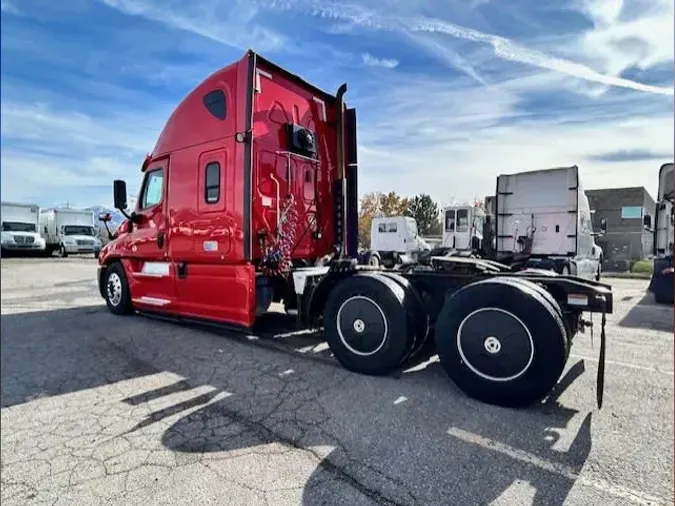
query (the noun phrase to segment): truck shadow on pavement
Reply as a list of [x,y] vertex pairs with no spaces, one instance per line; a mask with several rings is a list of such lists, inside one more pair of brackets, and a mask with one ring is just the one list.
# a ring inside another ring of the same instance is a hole
[[[178,452],[214,455],[213,461],[218,462],[218,455],[239,456],[277,451],[269,447],[299,449],[310,453],[317,460],[316,469],[306,481],[302,496],[304,505],[354,504],[419,505],[439,504],[486,505],[498,501],[504,504],[563,505],[591,450],[591,413],[587,414],[566,450],[561,452],[553,448],[577,411],[558,405],[557,398],[585,369],[581,360],[563,377],[559,387],[541,406],[519,411],[484,405],[462,397],[447,381],[440,370],[423,371],[416,378],[408,377],[403,381],[421,381],[427,395],[446,396],[449,404],[400,396],[392,403],[376,394],[360,400],[361,391],[341,391],[339,405],[348,409],[307,408],[271,398],[254,409],[265,416],[246,416],[250,406],[233,398],[212,404],[182,418],[165,431],[163,441],[166,447]],[[354,383],[372,383],[357,377]],[[325,455],[325,447],[334,448]]]
[[655,302],[653,294],[648,293],[640,297],[626,297],[621,301],[634,304],[624,317],[619,321],[619,326],[630,328],[644,329],[672,333],[674,325],[673,322],[673,307],[666,304],[659,304]]
[[[591,414],[561,405],[558,398],[585,370],[583,360],[569,368],[550,397],[538,406],[522,410],[509,410],[479,403],[459,393],[436,362],[413,364],[397,375],[370,378],[344,370],[324,353],[301,352],[309,346],[319,347],[317,336],[277,334],[260,329],[255,337],[227,335],[227,340],[214,333],[140,317],[116,318],[100,307],[2,315],[2,408],[48,396],[59,395],[164,372],[183,378],[150,390],[137,388],[120,403],[130,407],[149,407],[121,436],[144,433],[147,428],[161,427],[161,444],[173,453],[190,454],[223,479],[267,492],[296,489],[304,504],[483,505],[498,499],[505,504],[561,505],[565,502],[591,451]],[[175,403],[171,395],[208,385],[213,390]],[[304,465],[284,459],[296,451]],[[264,460],[267,470],[250,464],[252,458]]]
[[[521,503],[524,495],[535,505],[555,505],[564,503],[591,450],[591,412],[586,415],[558,403],[559,396],[586,370],[582,359],[569,368],[554,391],[541,405],[525,410],[510,410],[482,404],[467,398],[452,385],[437,360],[427,354],[386,378],[365,377],[340,370],[348,378],[336,388],[323,392],[318,381],[313,398],[257,395],[254,406],[249,399],[232,396],[193,412],[177,421],[164,434],[162,443],[173,451],[213,456],[215,462],[220,455],[264,454],[270,447],[299,449],[310,453],[317,463],[303,490],[303,503],[307,505],[330,504],[488,504],[498,499],[510,504]],[[266,314],[252,342],[293,351],[340,368],[318,333],[294,332],[294,319],[283,314]],[[567,433],[566,450],[555,448],[575,416],[577,429],[572,438]],[[146,424],[175,412],[170,410],[146,419]],[[307,386],[297,378],[284,385],[291,390],[297,385]],[[228,385],[218,385],[214,378],[211,385],[224,390]],[[288,375],[287,371],[275,371],[277,375]],[[391,396],[391,390],[403,395]]]

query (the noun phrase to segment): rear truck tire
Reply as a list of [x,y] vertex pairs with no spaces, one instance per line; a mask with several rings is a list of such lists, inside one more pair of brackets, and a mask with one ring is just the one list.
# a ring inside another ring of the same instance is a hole
[[467,285],[447,298],[436,322],[435,340],[441,364],[455,384],[466,394],[482,402],[507,407],[525,407],[548,396],[562,374],[568,356],[568,339],[566,330],[559,313],[531,282],[522,279],[517,281],[503,278],[492,278]]
[[571,273],[570,268],[568,264],[566,264],[561,267],[560,275],[565,276],[570,276]]
[[94,258],[97,259],[99,258],[100,254],[100,252],[95,252],[94,254]]
[[368,256],[367,261],[367,265],[375,267],[379,267],[381,263],[380,260],[379,256],[376,254],[371,252]]
[[67,258],[68,257],[68,253],[64,245],[60,245],[59,250],[59,257],[63,258]]
[[405,290],[404,303],[406,313],[408,333],[413,337],[413,342],[409,351],[402,361],[402,363],[417,356],[424,346],[428,339],[430,326],[429,316],[425,310],[421,296],[409,280],[394,272],[388,271],[374,273],[363,273],[369,275],[379,275],[384,276],[394,281]]
[[331,350],[339,362],[347,369],[354,372],[371,375],[384,375],[397,368],[407,357],[414,343],[414,335],[410,335],[405,301],[406,293],[403,287],[393,280],[378,273],[356,274],[345,279],[334,288],[329,295],[325,305],[323,314],[324,336]]
[[[560,319],[561,322],[564,322],[564,317],[562,309],[551,293],[542,286],[526,279],[516,277],[512,277],[507,279],[503,279],[504,282],[509,282],[513,281],[520,282],[524,282],[523,285],[537,292],[542,297],[543,301],[549,305],[556,313]],[[567,340],[566,338],[565,363],[567,360],[571,350],[573,335],[566,331]]]
[[118,262],[114,262],[107,267],[104,276],[104,297],[108,308],[113,314],[120,315],[125,315],[133,313],[133,309],[129,287],[126,275],[123,266]]

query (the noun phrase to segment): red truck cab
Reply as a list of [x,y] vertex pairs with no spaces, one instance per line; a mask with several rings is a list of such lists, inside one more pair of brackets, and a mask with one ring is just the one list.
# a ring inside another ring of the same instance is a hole
[[[212,74],[196,87],[175,109],[142,166],[142,181],[135,211],[127,215],[128,223],[99,254],[101,294],[124,281],[129,287],[123,306],[250,327],[254,322],[256,311],[265,311],[272,299],[284,297],[284,287],[274,289],[269,279],[282,278],[292,266],[314,265],[324,257],[339,255],[356,248],[356,180],[354,163],[343,155],[347,149],[355,154],[355,111],[346,111],[341,97],[346,87],[333,97],[249,50],[241,60]],[[126,208],[126,185],[117,181],[115,207]],[[116,261],[124,268],[108,283],[105,267]],[[352,196],[352,216],[347,216],[346,192]],[[347,232],[347,220],[353,221],[351,238]],[[285,298],[292,304],[294,297],[289,292]],[[347,184],[346,171],[351,173]]]
[[114,181],[114,204],[128,219],[99,255],[99,287],[109,309],[116,314],[157,312],[169,317],[251,329],[258,314],[267,311],[273,301],[283,301],[287,309],[297,309],[297,322],[304,328],[323,328],[323,335],[336,359],[349,370],[365,374],[386,374],[431,349],[438,352],[440,362],[454,382],[467,394],[482,401],[505,406],[523,406],[541,399],[551,391],[564,369],[573,337],[590,325],[582,317],[583,312],[602,313],[598,398],[600,406],[604,381],[605,315],[613,310],[611,286],[579,278],[531,271],[514,272],[509,266],[472,258],[434,257],[391,271],[357,264],[357,203],[356,114],[344,105],[345,84],[332,96],[250,51],[241,60],[209,76],[181,102],[170,117],[155,146],[142,165],[142,183],[135,211],[127,211],[126,182]]

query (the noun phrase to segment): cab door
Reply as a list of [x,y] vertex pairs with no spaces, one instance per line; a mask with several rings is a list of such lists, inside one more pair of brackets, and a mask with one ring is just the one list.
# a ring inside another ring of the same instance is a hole
[[133,233],[129,234],[127,272],[133,304],[140,309],[169,310],[175,305],[174,271],[169,255],[168,211],[169,207],[169,156],[150,163],[145,172],[135,212],[136,216]]

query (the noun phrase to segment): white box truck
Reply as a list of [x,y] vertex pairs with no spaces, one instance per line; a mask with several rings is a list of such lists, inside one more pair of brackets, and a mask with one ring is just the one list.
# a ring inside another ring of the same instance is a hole
[[603,220],[600,233],[593,232],[591,208],[579,177],[578,166],[570,166],[510,174],[498,175],[494,206],[495,216],[496,260],[502,261],[506,258],[524,258],[527,267],[553,270],[562,275],[572,275],[589,279],[600,280],[603,251],[595,242],[595,236],[603,234],[607,223]]
[[10,251],[20,251],[45,252],[45,241],[41,238],[38,230],[40,209],[38,205],[6,202],[1,202],[0,217],[2,226],[1,239],[1,249],[3,254]]
[[96,225],[94,212],[89,210],[80,210],[68,208],[54,208],[43,210],[40,214],[40,231],[46,242],[46,248],[50,255],[56,250],[62,258],[72,254],[93,254],[97,259],[102,246],[101,241],[98,237],[98,231]]

